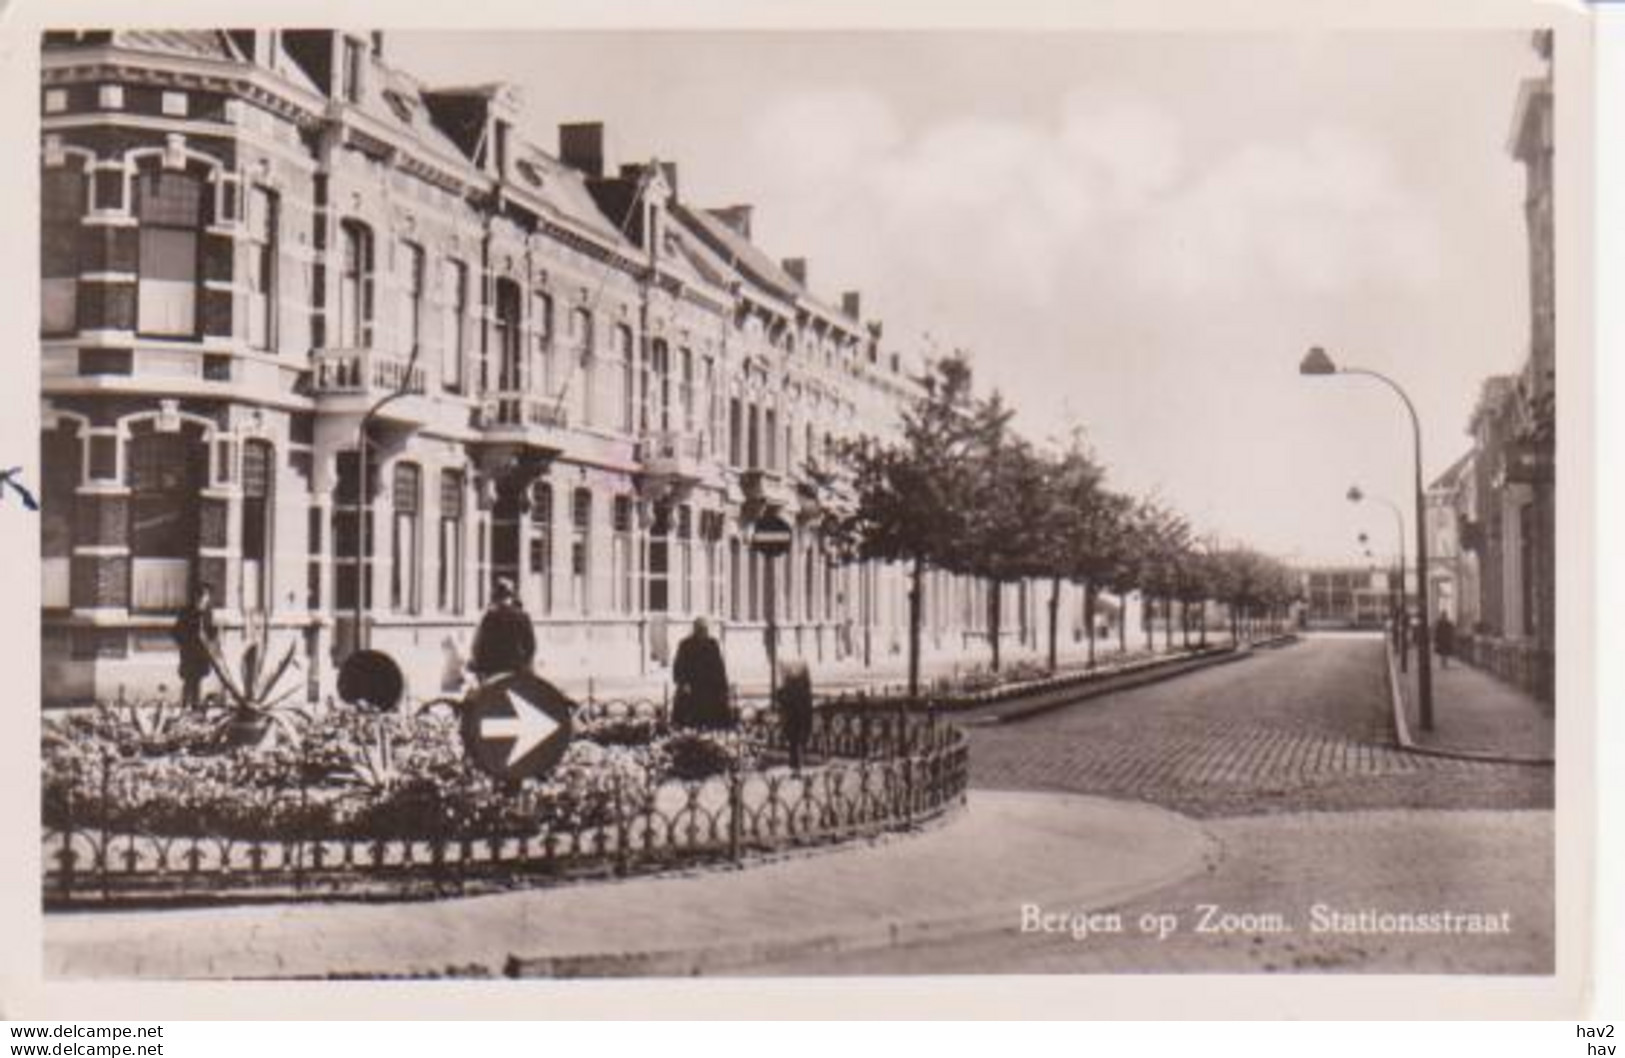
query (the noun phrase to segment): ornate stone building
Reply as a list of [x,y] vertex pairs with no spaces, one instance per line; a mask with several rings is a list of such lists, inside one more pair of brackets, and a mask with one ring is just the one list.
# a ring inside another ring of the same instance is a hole
[[[600,125],[566,125],[546,148],[529,136],[522,99],[506,85],[431,89],[387,63],[381,34],[265,30],[48,33],[43,41],[41,111],[44,685],[48,700],[81,700],[175,684],[171,620],[195,584],[211,585],[228,646],[255,613],[298,641],[313,694],[359,640],[399,658],[416,694],[434,694],[455,671],[496,578],[512,578],[537,624],[543,670],[562,681],[659,675],[691,616],[711,616],[736,667],[761,667],[766,569],[749,547],[750,525],[768,508],[796,517],[793,553],[775,564],[782,649],[826,666],[878,664],[906,649],[904,580],[897,569],[831,564],[815,532],[821,496],[805,468],[840,436],[889,430],[912,391],[908,358],[887,346],[854,292],[829,302],[812,293],[804,260],[773,261],[751,242],[751,208],[700,209],[682,199],[675,165],[606,166]],[[981,586],[940,574],[927,590],[926,647],[958,654],[982,632]],[[1009,628],[1037,645],[1038,593],[1016,586]]]

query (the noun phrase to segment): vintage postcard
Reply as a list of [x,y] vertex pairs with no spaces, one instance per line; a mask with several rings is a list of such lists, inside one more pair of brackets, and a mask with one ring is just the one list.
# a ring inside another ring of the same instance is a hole
[[6,26],[13,366],[0,510],[12,555],[6,842],[13,935],[0,1007],[169,1011],[378,1017],[618,1014],[619,995],[685,1015],[724,1013],[743,994],[755,1013],[952,1013],[1383,1018],[1575,1015],[1590,973],[1593,816],[1590,36],[1584,13],[1560,4],[1437,3],[1366,11],[957,5],[939,12],[566,10],[457,25],[455,11],[252,12],[27,8]]

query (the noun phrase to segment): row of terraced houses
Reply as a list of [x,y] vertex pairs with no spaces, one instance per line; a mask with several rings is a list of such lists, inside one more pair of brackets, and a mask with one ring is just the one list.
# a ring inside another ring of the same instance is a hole
[[[335,668],[359,640],[402,661],[416,694],[434,693],[455,670],[497,577],[512,578],[537,625],[542,670],[562,680],[658,677],[693,615],[709,616],[738,671],[762,667],[766,567],[748,545],[755,518],[772,509],[798,526],[790,556],[774,563],[782,650],[827,666],[883,666],[906,650],[906,580],[890,566],[833,564],[815,532],[820,490],[804,470],[840,437],[887,432],[914,391],[915,352],[891,346],[852,292],[827,300],[811,291],[805,260],[775,261],[751,242],[751,207],[697,208],[682,197],[675,165],[606,166],[602,125],[566,124],[546,147],[527,129],[522,97],[507,85],[430,88],[388,63],[379,33],[257,31],[46,33],[42,46],[40,168],[44,696],[54,702],[148,692],[175,681],[174,615],[198,583],[211,586],[228,653],[252,614],[297,639],[313,695],[329,691]],[[926,586],[926,649],[962,655],[985,641],[985,587],[941,573]],[[1038,644],[1039,593],[1011,585],[1005,626],[1017,641]],[[1066,644],[1079,643],[1082,607],[1068,597]]]

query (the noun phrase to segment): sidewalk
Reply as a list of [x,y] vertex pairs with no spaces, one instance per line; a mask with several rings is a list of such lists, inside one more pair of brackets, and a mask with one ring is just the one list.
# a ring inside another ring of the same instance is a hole
[[1417,750],[1455,756],[1490,758],[1522,763],[1552,763],[1554,755],[1554,721],[1550,709],[1531,696],[1481,670],[1453,658],[1447,669],[1435,660],[1432,670],[1435,730],[1426,733],[1421,729],[1419,705],[1419,676],[1413,656],[1409,672],[1397,672],[1397,664],[1390,651],[1390,661],[1405,703],[1403,714],[1395,713],[1401,744]]
[[1217,845],[1196,822],[1152,806],[1073,795],[975,791],[966,809],[927,831],[728,869],[555,887],[425,903],[276,905],[186,910],[58,913],[45,916],[45,975],[57,978],[188,978],[482,975],[578,976],[689,975],[771,958],[880,948],[926,936],[1020,926],[1024,903],[1068,914],[1115,904],[1193,875],[1217,862]]

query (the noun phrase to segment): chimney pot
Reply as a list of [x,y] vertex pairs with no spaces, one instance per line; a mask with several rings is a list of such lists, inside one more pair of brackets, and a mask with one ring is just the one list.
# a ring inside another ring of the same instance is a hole
[[808,283],[807,258],[798,257],[785,259],[781,263],[783,270],[802,287],[807,287]]
[[861,296],[859,291],[847,291],[842,294],[841,304],[842,310],[847,316],[856,321],[861,321]]

